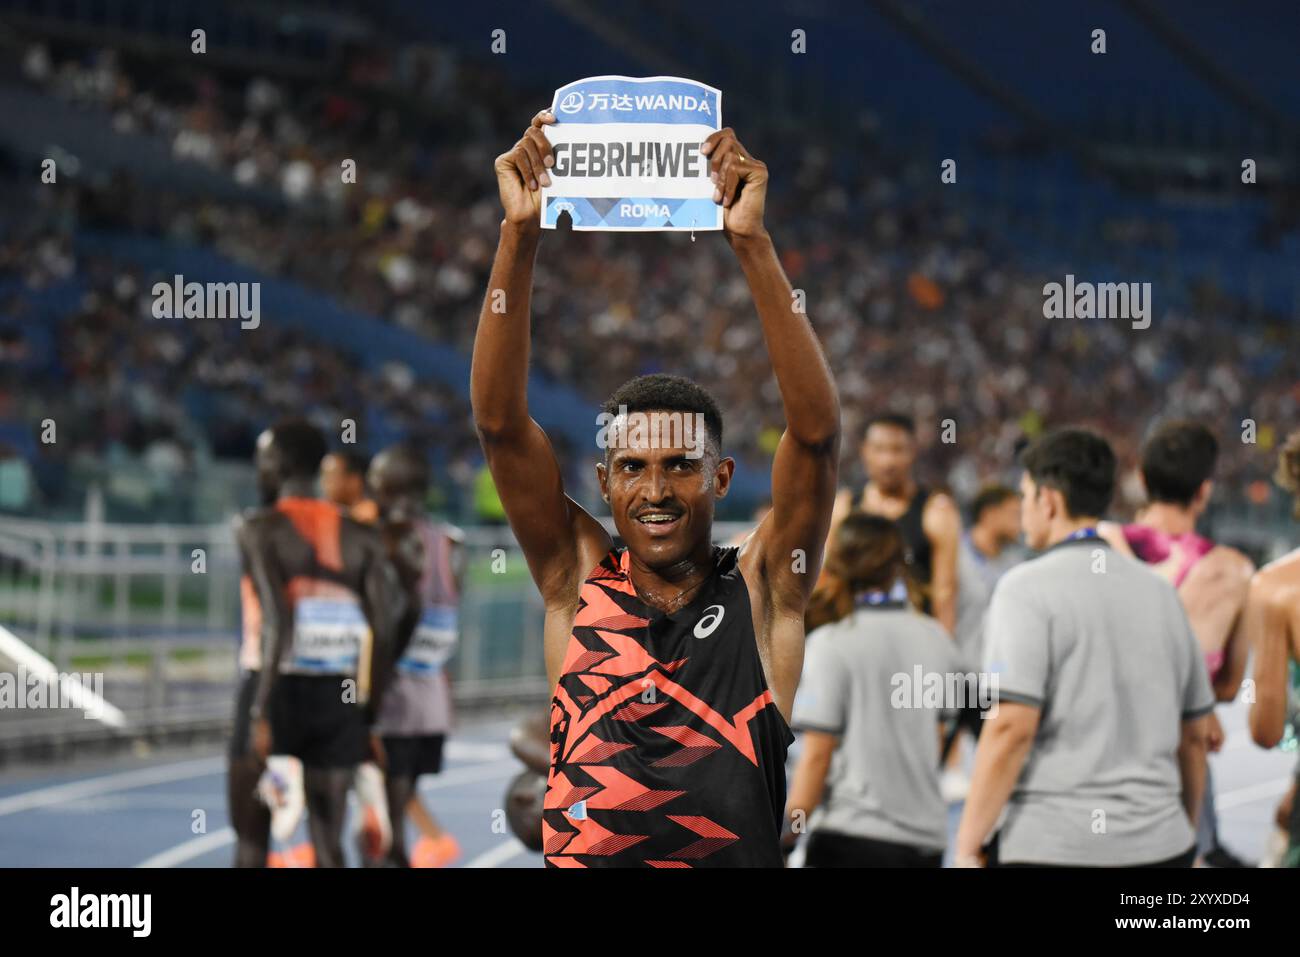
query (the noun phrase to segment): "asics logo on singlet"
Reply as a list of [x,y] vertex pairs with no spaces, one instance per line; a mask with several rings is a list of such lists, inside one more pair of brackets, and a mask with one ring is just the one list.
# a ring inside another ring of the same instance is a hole
[[723,606],[714,604],[704,609],[705,613],[697,623],[694,629],[694,636],[698,639],[703,639],[709,637],[721,623],[725,613]]

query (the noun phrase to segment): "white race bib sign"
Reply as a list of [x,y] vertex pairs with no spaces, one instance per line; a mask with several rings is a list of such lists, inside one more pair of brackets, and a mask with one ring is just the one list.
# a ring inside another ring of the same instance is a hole
[[596,231],[721,230],[723,208],[714,202],[708,157],[699,152],[707,136],[721,128],[721,91],[707,85],[675,77],[634,78],[619,76],[601,76],[576,81],[557,90],[551,108],[557,122],[542,128],[553,148],[555,165],[548,170],[553,185],[542,189],[541,225],[554,229],[561,213],[568,212],[574,229]]
[[319,597],[303,597],[296,602],[294,612],[294,632],[292,649],[282,666],[282,670],[295,673],[355,675],[362,645],[368,639],[369,629],[361,608],[354,600]]
[[420,675],[436,674],[446,663],[456,647],[458,632],[458,610],[452,606],[427,606],[424,611],[405,652],[397,664],[398,670],[405,674]]

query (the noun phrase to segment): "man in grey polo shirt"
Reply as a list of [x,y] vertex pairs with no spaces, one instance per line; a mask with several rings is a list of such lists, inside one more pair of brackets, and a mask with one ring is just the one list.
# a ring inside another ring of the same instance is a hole
[[[1194,823],[1205,781],[1207,718],[1215,703],[1200,651],[1174,587],[1146,566],[1107,547],[1094,528],[1111,502],[1116,459],[1105,439],[1081,429],[1050,432],[1026,450],[1022,459],[1022,518],[1027,544],[1045,553],[1005,574],[994,591],[987,622],[985,668],[998,677],[998,705],[980,737],[970,791],[955,841],[956,864],[976,865],[985,849],[990,864],[1077,866],[1189,866],[1194,855]],[[984,846],[1005,811],[993,841]]]

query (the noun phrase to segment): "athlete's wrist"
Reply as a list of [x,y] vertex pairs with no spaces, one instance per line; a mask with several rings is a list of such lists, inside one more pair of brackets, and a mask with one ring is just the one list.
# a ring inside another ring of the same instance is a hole
[[762,255],[774,251],[772,239],[765,227],[761,227],[757,232],[741,234],[733,233],[728,233],[727,238],[737,256],[743,259],[748,256]]
[[512,241],[517,243],[528,242],[536,243],[540,236],[540,224],[535,218],[523,222],[513,221],[509,219],[503,219],[500,228],[502,242]]

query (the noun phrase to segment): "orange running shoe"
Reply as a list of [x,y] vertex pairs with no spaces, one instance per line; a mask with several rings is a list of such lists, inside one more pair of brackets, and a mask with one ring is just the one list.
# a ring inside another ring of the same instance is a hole
[[415,868],[438,868],[448,866],[460,857],[461,851],[459,844],[450,833],[444,832],[436,838],[422,836],[416,843],[410,854],[410,867]]
[[316,862],[314,848],[310,842],[303,842],[284,851],[273,851],[268,853],[267,862],[267,868],[315,868]]

